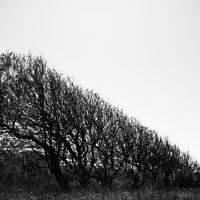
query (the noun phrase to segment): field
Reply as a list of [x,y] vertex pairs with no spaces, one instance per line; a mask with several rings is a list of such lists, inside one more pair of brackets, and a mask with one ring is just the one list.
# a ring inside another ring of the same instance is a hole
[[155,190],[146,188],[146,189],[134,191],[129,191],[113,189],[107,189],[97,188],[95,189],[74,189],[70,191],[66,192],[56,191],[49,192],[39,191],[23,191],[19,189],[14,189],[11,191],[5,191],[0,193],[0,200],[94,200],[149,200],[200,200],[200,189],[171,190]]

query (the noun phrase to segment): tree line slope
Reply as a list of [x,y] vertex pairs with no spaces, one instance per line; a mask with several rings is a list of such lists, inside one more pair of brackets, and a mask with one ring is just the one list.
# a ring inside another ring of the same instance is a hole
[[[109,187],[115,182],[119,181],[128,181],[133,189],[145,186],[165,187],[169,186],[176,187],[196,187],[200,185],[200,167],[198,163],[190,157],[189,153],[183,152],[175,145],[171,144],[167,138],[162,138],[154,131],[142,125],[134,118],[130,118],[121,110],[104,101],[101,97],[92,91],[84,90],[73,82],[69,77],[65,77],[54,70],[49,68],[42,57],[34,57],[31,55],[21,55],[9,52],[0,55],[0,127],[1,163],[0,182],[5,174],[6,161],[12,153],[16,158],[16,164],[23,157],[22,165],[25,165],[25,170],[29,171],[31,167],[36,173],[40,167],[41,174],[41,165],[45,166],[46,170],[53,175],[61,188],[66,189],[75,181],[82,187],[92,184],[101,184],[102,186]],[[30,157],[28,162],[24,157],[24,153]]]

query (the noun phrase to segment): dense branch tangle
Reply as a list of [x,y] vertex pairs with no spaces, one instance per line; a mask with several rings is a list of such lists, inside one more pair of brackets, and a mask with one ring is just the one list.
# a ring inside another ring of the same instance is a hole
[[[68,78],[47,67],[46,63],[41,57],[23,56],[12,53],[9,53],[0,55],[0,134],[3,135],[8,133],[12,136],[27,142],[40,154],[49,162],[49,168],[62,188],[67,188],[71,180],[77,179],[82,187],[89,185],[91,181],[101,181],[102,185],[107,187],[112,185],[114,179],[128,179],[134,188],[147,184],[151,184],[156,186],[167,185],[199,185],[199,166],[187,153],[183,153],[174,145],[169,144],[168,139],[163,139],[157,135],[157,133],[141,125],[136,119],[128,117],[120,110],[112,106],[96,94],[88,90],[85,91],[76,85]],[[65,172],[62,171],[64,166]]]

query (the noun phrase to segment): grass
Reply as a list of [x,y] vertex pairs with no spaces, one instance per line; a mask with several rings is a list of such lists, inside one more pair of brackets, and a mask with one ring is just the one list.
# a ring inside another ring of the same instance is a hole
[[200,189],[170,190],[156,190],[147,188],[140,190],[135,191],[131,191],[116,189],[110,189],[97,188],[79,189],[77,188],[67,192],[63,192],[58,190],[56,191],[29,191],[25,191],[19,188],[15,188],[9,191],[0,192],[0,200],[200,200]]

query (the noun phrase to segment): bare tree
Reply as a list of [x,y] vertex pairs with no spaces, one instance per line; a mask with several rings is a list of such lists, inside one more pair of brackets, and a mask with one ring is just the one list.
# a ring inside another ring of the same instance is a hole
[[169,143],[168,139],[159,137],[157,133],[146,127],[141,125],[136,119],[127,117],[124,113],[103,100],[100,96],[91,91],[85,91],[80,87],[76,86],[68,77],[65,78],[54,70],[48,68],[46,63],[41,57],[23,56],[12,53],[0,54],[0,137],[5,139],[7,134],[9,142],[14,141],[13,148],[19,143],[23,149],[31,149],[35,152],[43,157],[49,164],[49,169],[59,183],[60,187],[64,189],[68,187],[70,180],[77,179],[82,187],[89,185],[92,179],[100,180],[103,186],[111,186],[114,178],[119,178],[123,177],[132,181],[133,188],[140,187],[148,182],[155,186],[175,186],[180,184],[193,186],[199,184],[199,165],[186,153],[182,153],[176,146]]
[[69,83],[64,81],[59,74],[54,71],[47,69],[46,64],[42,58],[37,57],[37,58],[17,56],[15,54],[1,55],[1,67],[2,71],[1,86],[4,89],[1,95],[1,112],[2,113],[0,126],[3,131],[11,134],[20,139],[27,140],[31,143],[42,148],[43,152],[49,160],[51,170],[62,188],[66,188],[68,185],[68,181],[66,177],[64,177],[60,169],[61,154],[68,150],[73,155],[73,151],[69,142],[66,138],[69,130],[63,130],[60,121],[62,114],[59,109],[63,106],[63,98],[66,94]]

